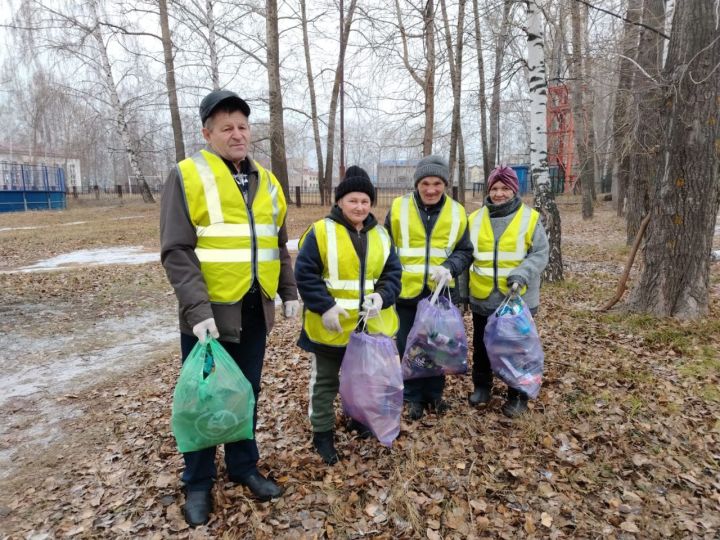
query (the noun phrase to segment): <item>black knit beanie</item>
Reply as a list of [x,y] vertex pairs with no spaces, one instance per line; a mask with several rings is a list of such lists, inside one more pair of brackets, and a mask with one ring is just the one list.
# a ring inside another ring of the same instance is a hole
[[375,204],[376,192],[375,187],[372,183],[366,171],[358,166],[350,166],[346,171],[343,179],[335,189],[335,200],[336,202],[348,193],[355,192],[361,192],[367,194],[371,200],[371,204]]
[[449,169],[447,161],[442,157],[438,155],[430,155],[423,158],[418,162],[414,175],[414,185],[416,188],[418,184],[424,177],[435,176],[441,178],[447,186],[448,185]]

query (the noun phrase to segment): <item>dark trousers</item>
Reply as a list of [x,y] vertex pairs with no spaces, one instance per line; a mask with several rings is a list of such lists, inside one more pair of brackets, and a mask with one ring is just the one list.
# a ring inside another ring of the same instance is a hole
[[[445,385],[445,375],[429,377],[417,379],[412,379],[404,381],[404,400],[409,402],[430,403],[434,403],[442,398]],[[399,319],[399,327],[396,339],[398,351],[401,358],[404,354],[408,335],[414,323],[417,310],[417,306],[413,306],[397,304],[396,307]]]
[[[222,341],[221,344],[235,361],[252,386],[255,398],[255,406],[253,424],[253,435],[257,421],[257,408],[266,341],[266,330],[261,297],[258,288],[256,293],[249,293],[243,298],[242,311],[242,330],[240,343]],[[216,446],[198,451],[183,453],[185,468],[182,479],[188,491],[210,490],[216,476],[216,467],[215,462]],[[225,444],[225,461],[230,481],[241,481],[249,475],[257,472],[257,463],[259,454],[255,438]],[[183,363],[198,340],[194,335],[181,334],[181,349]]]
[[[491,388],[493,384],[493,374],[483,338],[489,316],[484,316],[477,313],[473,312],[473,354],[472,377],[473,383],[476,388],[480,387]],[[523,392],[508,387],[508,398],[512,398],[518,396],[524,396]]]

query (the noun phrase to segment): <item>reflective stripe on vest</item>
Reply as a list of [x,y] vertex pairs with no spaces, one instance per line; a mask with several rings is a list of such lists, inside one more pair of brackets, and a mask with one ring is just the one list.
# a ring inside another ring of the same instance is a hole
[[217,303],[235,303],[245,295],[256,278],[268,298],[274,298],[277,291],[280,271],[278,232],[284,222],[286,211],[286,202],[279,183],[271,173],[255,163],[258,170],[258,186],[249,213],[245,201],[223,159],[202,149],[198,154],[184,160],[178,164],[183,182],[190,218],[196,230],[197,240],[195,252],[200,262],[202,274],[207,285],[210,301]]
[[[312,224],[323,266],[323,277],[328,291],[338,305],[348,312],[349,318],[339,318],[343,329],[341,333],[329,332],[322,324],[322,315],[306,309],[304,313],[303,326],[310,340],[317,343],[334,346],[344,346],[348,344],[350,334],[358,325],[360,308],[364,296],[373,292],[375,284],[382,274],[387,260],[390,254],[391,244],[387,231],[379,225],[369,230],[366,236],[367,240],[365,264],[365,275],[361,278],[361,263],[346,227],[328,218]],[[381,333],[392,337],[397,332],[398,320],[394,305],[381,310],[380,316],[368,320],[367,329],[370,333]],[[301,251],[305,236],[300,241]]]
[[[469,216],[470,237],[474,250],[474,259],[470,274],[470,295],[481,300],[487,298],[496,287],[503,295],[508,293],[507,278],[522,262],[531,246],[535,228],[539,217],[539,213],[523,204],[512,219],[499,239],[495,239],[487,207],[481,208]],[[525,287],[520,293],[525,293]]]
[[[391,228],[397,251],[403,270],[400,298],[416,298],[422,291],[426,283],[431,290],[435,288],[435,283],[429,280],[429,267],[439,265],[445,261],[454,250],[467,226],[467,218],[463,206],[447,196],[429,238],[416,203],[413,193],[394,199],[391,210]],[[454,286],[454,281],[449,284]]]

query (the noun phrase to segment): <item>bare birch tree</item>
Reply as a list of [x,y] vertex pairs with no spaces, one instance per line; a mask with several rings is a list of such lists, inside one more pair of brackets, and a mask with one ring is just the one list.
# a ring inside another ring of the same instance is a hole
[[531,103],[530,128],[530,156],[532,177],[535,183],[535,208],[539,211],[548,236],[550,251],[549,262],[543,274],[543,279],[550,282],[562,281],[563,275],[561,240],[561,223],[560,216],[551,187],[547,161],[547,84],[545,60],[545,35],[540,10],[535,0],[527,0],[528,81]]

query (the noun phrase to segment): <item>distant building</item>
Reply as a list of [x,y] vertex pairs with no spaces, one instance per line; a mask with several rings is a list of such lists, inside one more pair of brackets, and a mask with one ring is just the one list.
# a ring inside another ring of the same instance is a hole
[[287,160],[288,170],[288,182],[290,189],[294,189],[296,187],[309,190],[318,189],[319,185],[318,176],[318,171],[305,166],[304,160],[296,158],[290,158]]
[[52,188],[57,181],[56,175],[46,175],[44,171],[48,168],[62,168],[65,173],[64,180],[67,190],[74,186],[81,189],[81,171],[79,158],[55,153],[33,154],[30,149],[11,146],[0,143],[0,190],[19,190],[24,188],[30,190],[41,190],[47,187]]
[[484,173],[484,169],[482,165],[472,165],[468,167],[468,182],[473,183],[485,183]]
[[413,179],[415,169],[417,164],[420,160],[418,157],[413,159],[387,160],[377,163],[377,175],[376,186],[382,188],[387,188],[402,189],[407,188],[412,189],[414,184]]

